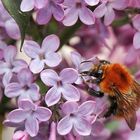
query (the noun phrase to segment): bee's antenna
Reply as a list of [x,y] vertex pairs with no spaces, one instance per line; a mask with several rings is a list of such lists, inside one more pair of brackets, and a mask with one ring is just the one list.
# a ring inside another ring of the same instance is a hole
[[91,60],[84,60],[86,61],[82,61],[81,64],[83,63],[90,62],[94,62]]

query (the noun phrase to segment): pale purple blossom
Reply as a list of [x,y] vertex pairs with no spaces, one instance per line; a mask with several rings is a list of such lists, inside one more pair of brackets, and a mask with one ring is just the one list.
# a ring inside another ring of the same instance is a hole
[[64,98],[69,101],[79,101],[80,97],[80,94],[78,90],[75,86],[71,85],[77,80],[78,76],[78,75],[77,71],[71,68],[66,68],[62,70],[59,75],[53,70],[51,69],[47,69],[41,72],[41,79],[46,85],[51,87],[46,94],[45,99],[46,104],[49,106],[51,106],[57,103],[58,103],[61,98],[61,96],[62,94]]
[[73,25],[77,22],[78,18],[79,16],[79,18],[84,24],[89,25],[93,25],[95,22],[95,18],[93,13],[88,7],[87,9],[87,5],[84,0],[74,0],[68,1],[70,0],[64,0],[64,4],[66,7],[65,11],[65,15],[63,21],[62,21],[65,26],[71,26]]
[[58,66],[62,59],[60,55],[60,53],[59,55],[56,51],[58,48],[60,44],[60,42],[59,38],[55,35],[51,34],[53,35],[50,35],[46,37],[45,38],[42,43],[41,48],[37,42],[29,40],[25,40],[24,45],[23,43],[23,48],[27,56],[28,56],[32,59],[29,66],[31,71],[36,74],[37,73],[39,73],[44,69],[45,65],[50,66],[48,67],[53,67]]
[[44,5],[47,5],[48,1],[49,0],[30,0],[30,3],[29,0],[22,0],[20,7],[21,11],[25,12],[30,11],[34,8],[40,9],[46,6]]
[[5,29],[6,32],[10,38],[15,39],[16,39],[16,40],[20,38],[20,31],[18,26],[14,19],[13,19],[5,9],[2,4],[0,0],[0,27],[4,29]]
[[63,19],[64,15],[64,11],[61,4],[62,4],[63,0],[48,0],[47,3],[47,5],[43,8],[38,10],[36,15],[36,19],[37,23],[42,25],[45,24],[46,24],[51,20],[52,16],[58,21],[61,21]]
[[34,79],[32,78],[34,78],[32,73],[31,73],[29,69],[22,69],[17,75],[18,82],[12,82],[8,84],[5,88],[5,92],[4,92],[7,97],[11,98],[18,97],[18,100],[26,99],[30,99],[32,101],[38,101],[40,97],[39,88],[39,86],[33,81]]
[[19,123],[24,123],[25,127],[25,131],[32,137],[36,136],[38,134],[39,128],[39,123],[41,122],[45,122],[49,120],[52,114],[52,113],[48,108],[44,107],[38,106],[30,101],[31,100],[21,100],[19,103],[19,108],[12,111],[8,114],[6,122],[7,121],[8,121],[12,123],[21,124]]
[[3,52],[4,52],[4,60],[1,60],[0,63],[0,75],[3,75],[3,79],[2,80],[5,87],[10,81],[14,73],[18,73],[21,69],[26,68],[28,67],[27,63],[23,60],[19,59],[16,59],[17,50],[15,46],[11,46],[11,45],[7,47],[6,47]]
[[128,6],[131,7],[135,7],[140,8],[140,1],[138,0],[128,0]]
[[110,25],[113,21],[115,18],[115,11],[113,10],[122,10],[126,8],[128,4],[128,1],[126,0],[101,0],[101,4],[94,10],[94,13],[97,18],[100,18],[104,16],[104,24],[106,25]]
[[139,25],[140,21],[140,14],[136,15],[132,20],[133,24],[134,27],[137,31],[134,36],[133,40],[133,44],[135,49],[140,49],[140,23]]
[[93,114],[95,106],[95,102],[93,101],[87,101],[83,103],[79,106],[78,107],[78,103],[74,102],[68,102],[64,103],[62,107],[62,111],[64,112],[65,116],[65,117],[61,119],[58,123],[57,128],[58,133],[61,135],[65,135],[69,133],[74,129],[74,131],[76,131],[79,135],[86,136],[91,134],[92,125],[89,119],[88,118],[95,115],[93,115]]
[[18,130],[20,131],[16,131],[13,136],[12,139],[13,140],[30,140],[30,138],[27,132],[25,131],[24,131]]

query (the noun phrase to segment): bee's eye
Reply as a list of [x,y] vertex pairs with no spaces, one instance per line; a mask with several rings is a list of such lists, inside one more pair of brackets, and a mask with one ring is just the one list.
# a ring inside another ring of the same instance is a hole
[[95,73],[94,72],[94,76],[98,78],[102,77],[103,73],[103,71],[101,69],[99,70]]

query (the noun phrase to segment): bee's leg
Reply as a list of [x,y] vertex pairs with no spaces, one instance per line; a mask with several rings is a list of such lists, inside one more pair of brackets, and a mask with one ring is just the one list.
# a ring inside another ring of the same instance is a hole
[[111,116],[112,114],[115,115],[117,110],[117,102],[115,97],[110,97],[109,95],[110,102],[111,100],[111,105],[109,109],[104,116],[106,118]]
[[104,93],[100,91],[97,91],[92,88],[88,88],[88,93],[93,96],[99,97],[103,97],[104,95]]

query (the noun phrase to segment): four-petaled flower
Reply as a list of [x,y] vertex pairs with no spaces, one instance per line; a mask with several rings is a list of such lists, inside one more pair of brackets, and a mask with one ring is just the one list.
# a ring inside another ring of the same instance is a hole
[[89,120],[89,117],[90,119],[93,115],[93,117],[95,116],[91,113],[93,113],[95,108],[95,102],[93,101],[87,101],[83,103],[79,106],[78,107],[78,103],[74,102],[67,102],[63,104],[62,109],[62,110],[66,116],[60,120],[57,126],[57,130],[60,135],[64,135],[69,134],[73,127],[75,131],[80,135],[85,136],[90,135],[92,127],[92,123],[94,123]]
[[62,5],[61,5],[64,0],[48,0],[48,1],[47,5],[43,8],[38,10],[36,16],[36,20],[38,24],[42,24],[40,25],[46,24],[51,20],[52,16],[53,14],[53,16],[57,21],[61,21],[63,19],[64,15],[64,9],[63,11]]
[[59,75],[53,70],[49,69],[47,69],[41,72],[41,79],[46,85],[51,87],[46,94],[45,99],[47,105],[50,106],[54,105],[54,104],[58,103],[58,102],[61,98],[61,93],[65,99],[69,101],[78,101],[80,98],[80,94],[77,88],[71,84],[73,83],[77,80],[78,76],[78,75],[77,71],[71,68],[66,68],[62,70]]
[[5,88],[5,92],[4,92],[6,96],[10,98],[17,97],[19,96],[18,100],[19,98],[19,100],[24,99],[29,99],[33,101],[38,101],[40,97],[39,88],[39,86],[35,83],[33,83],[33,76],[29,69],[22,69],[17,75],[17,77],[19,82],[12,82],[8,84]]
[[28,134],[32,137],[36,136],[38,134],[39,128],[39,123],[41,122],[45,122],[49,120],[52,114],[52,113],[48,108],[44,107],[38,106],[35,104],[34,104],[29,100],[21,100],[19,103],[19,109],[16,109],[9,113],[7,117],[7,121],[6,119],[5,122],[9,122],[14,124],[14,123],[18,125],[19,124],[24,123],[25,125],[25,129]]
[[95,20],[94,14],[93,13],[90,9],[86,7],[86,4],[84,0],[75,0],[67,1],[69,0],[64,0],[64,5],[66,6],[66,10],[64,11],[65,15],[63,21],[62,21],[65,26],[71,26],[73,25],[77,22],[78,18],[79,17],[82,22],[87,25],[91,25],[94,24]]
[[21,69],[26,68],[28,67],[27,63],[23,60],[19,59],[16,59],[17,50],[16,47],[13,46],[9,46],[7,47],[3,50],[4,54],[3,53],[4,60],[2,61],[1,59],[0,64],[0,75],[3,75],[3,79],[2,80],[5,87],[10,81],[13,75],[13,73],[18,73]]
[[126,0],[101,0],[102,3],[94,10],[94,13],[97,18],[100,18],[104,16],[104,24],[106,25],[110,25],[115,18],[115,14],[114,9],[118,10],[122,10],[126,8],[128,4],[128,1]]
[[58,48],[60,44],[60,42],[59,38],[55,35],[50,35],[46,37],[45,38],[42,43],[41,47],[40,48],[39,44],[34,41],[26,40],[24,44],[23,45],[24,50],[27,55],[31,58],[32,58],[31,63],[30,61],[30,66],[29,66],[31,71],[34,73],[40,73],[43,69],[45,64],[50,67],[54,67],[58,65],[61,61],[62,60],[61,56],[57,53],[55,52]]

